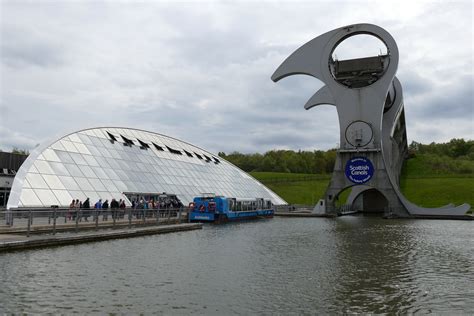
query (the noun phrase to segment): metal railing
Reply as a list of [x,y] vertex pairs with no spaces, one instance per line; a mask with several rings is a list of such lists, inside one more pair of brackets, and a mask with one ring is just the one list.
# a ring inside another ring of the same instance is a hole
[[158,225],[176,223],[181,223],[187,219],[188,208],[184,207],[178,208],[150,209],[135,209],[131,208],[121,209],[80,209],[58,208],[23,208],[0,211],[0,233],[25,233],[29,237],[31,233],[50,233],[55,234],[59,231],[71,231],[76,232],[87,229],[130,228],[142,225]]

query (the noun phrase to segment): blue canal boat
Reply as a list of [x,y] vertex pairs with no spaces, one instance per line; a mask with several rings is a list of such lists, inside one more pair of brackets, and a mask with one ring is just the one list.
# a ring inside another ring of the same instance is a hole
[[268,218],[273,217],[274,212],[271,201],[261,198],[248,199],[230,198],[222,196],[215,196],[212,194],[205,194],[201,196],[195,197],[192,203],[190,203],[190,209],[189,220],[193,222],[211,222],[220,223],[224,222],[260,218]]

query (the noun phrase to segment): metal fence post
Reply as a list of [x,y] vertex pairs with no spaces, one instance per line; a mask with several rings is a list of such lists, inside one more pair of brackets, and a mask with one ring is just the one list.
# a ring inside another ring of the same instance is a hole
[[182,206],[179,208],[178,217],[178,223],[181,224],[181,219],[182,211],[183,207]]
[[31,236],[30,235],[30,230],[32,217],[32,213],[30,209],[28,216],[28,220],[27,233],[27,237]]
[[99,213],[98,215],[99,210],[97,208],[95,211],[95,227],[97,231],[98,229],[98,225],[99,217]]
[[146,217],[145,219],[146,215],[146,211],[144,208],[142,212],[143,216],[143,224],[147,223],[146,222]]
[[56,233],[56,209],[54,209],[53,212],[53,235],[57,234]]
[[117,210],[115,209],[112,210],[113,223],[113,227],[115,227],[116,223]]
[[128,222],[129,222],[128,226],[129,230],[131,227],[132,211],[130,208],[128,211]]
[[166,209],[168,210],[168,214],[167,223],[169,224],[170,223],[171,213],[171,208]]

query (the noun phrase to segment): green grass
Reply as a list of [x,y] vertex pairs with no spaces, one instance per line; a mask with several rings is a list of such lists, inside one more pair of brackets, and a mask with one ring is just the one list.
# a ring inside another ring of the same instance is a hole
[[472,206],[474,206],[474,177],[468,178],[464,177],[450,178],[445,177],[435,178],[432,177],[428,178],[401,178],[401,189],[407,199],[420,206],[429,207],[436,207],[443,206],[450,203],[457,205],[464,203],[468,203]]
[[[450,203],[457,205],[464,203],[468,203],[474,206],[474,174],[450,174],[446,173],[438,174],[434,174],[427,171],[424,159],[413,158],[407,161],[406,165],[402,173],[401,184],[401,189],[406,198],[415,204],[426,207],[436,207],[443,206]],[[252,172],[251,175],[260,181],[284,199],[291,204],[307,204],[312,205],[322,198],[329,183],[330,175],[297,174],[283,173],[259,172]]]

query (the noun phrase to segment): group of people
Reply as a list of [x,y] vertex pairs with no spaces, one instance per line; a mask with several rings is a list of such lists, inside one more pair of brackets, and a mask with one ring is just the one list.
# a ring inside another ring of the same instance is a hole
[[[88,218],[92,215],[98,216],[101,213],[104,221],[108,219],[108,214],[107,210],[111,208],[112,218],[123,218],[125,212],[117,212],[120,210],[126,210],[126,204],[125,200],[121,199],[118,201],[114,198],[109,202],[108,198],[103,202],[101,198],[93,205],[93,209],[100,210],[103,212],[91,212],[91,206],[90,199],[88,198],[83,202],[78,199],[73,199],[69,207],[69,211],[68,215],[69,219],[76,220],[77,214],[81,214],[77,220],[88,222]],[[133,214],[138,218],[144,214],[141,210],[172,209],[181,207],[183,205],[177,197],[173,195],[174,196],[159,197],[156,201],[152,198],[146,200],[143,196],[138,199],[131,199],[132,204]],[[79,213],[78,210],[82,211]]]
[[[75,220],[78,213],[77,211],[81,210],[82,215],[79,219],[81,222],[83,218],[85,222],[89,220],[88,219],[91,215],[91,210],[90,212],[91,207],[89,197],[83,202],[78,199],[73,199],[69,207],[70,210],[68,215],[69,219]],[[108,210],[110,208],[112,210],[112,214],[113,218],[116,218],[118,214],[118,209],[125,209],[126,207],[125,200],[120,199],[118,202],[114,197],[109,205],[109,201],[106,199],[103,203],[101,198],[94,205],[94,209]],[[103,212],[103,220],[107,220],[108,212]]]
[[135,209],[163,209],[178,208],[184,205],[175,197],[158,198],[157,202],[152,198],[148,200],[142,197],[138,200],[136,200],[132,199],[132,208]]

